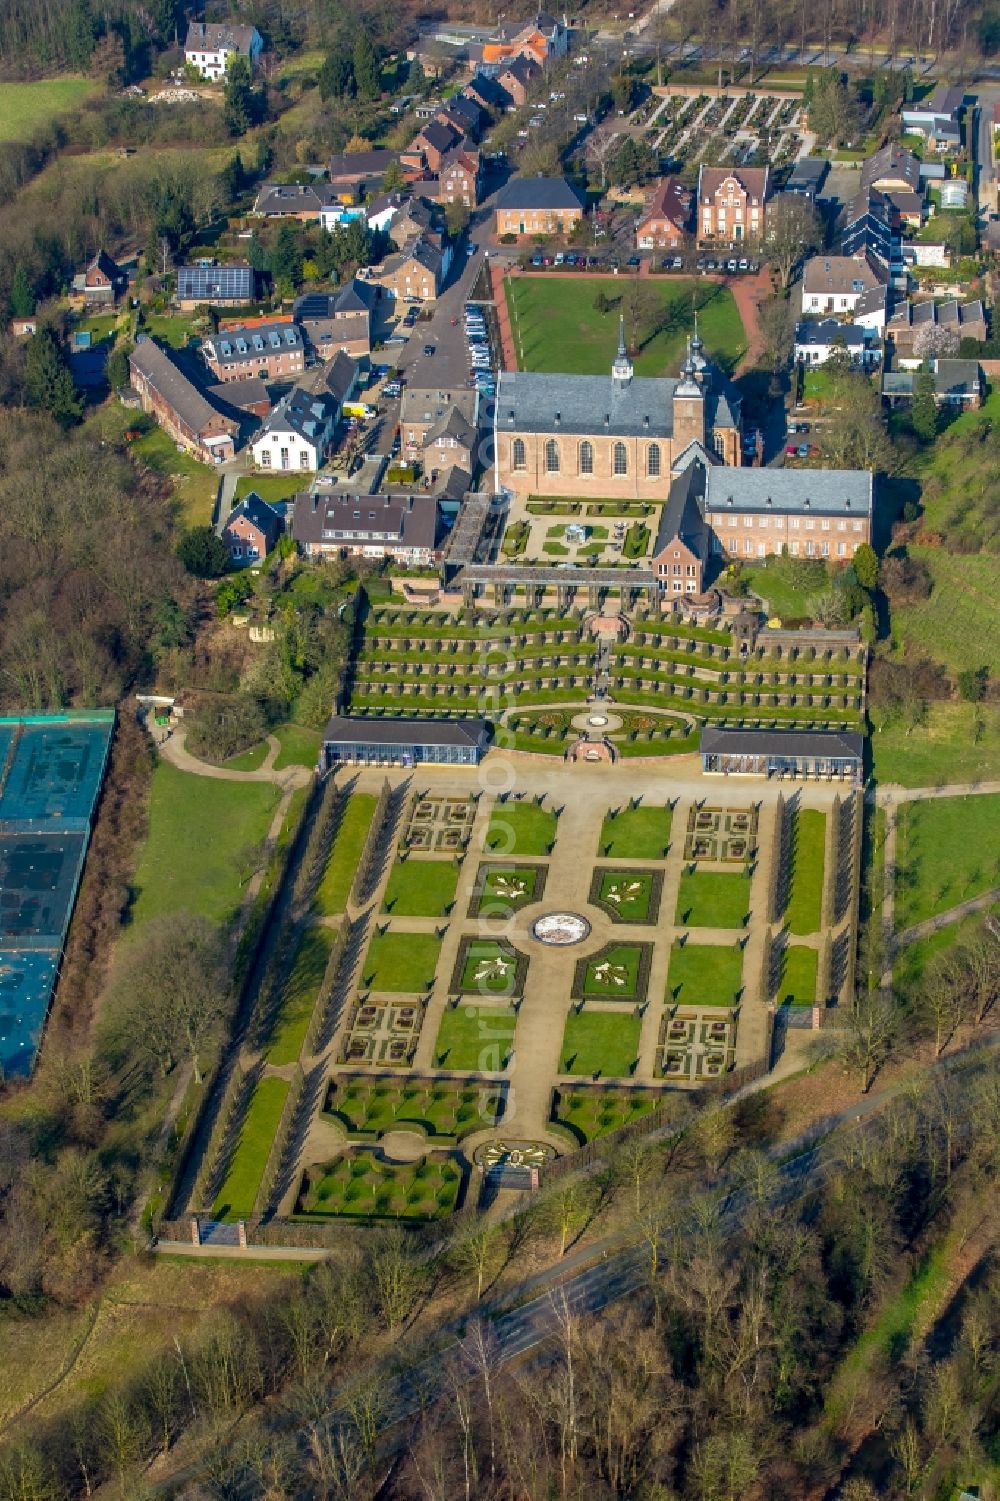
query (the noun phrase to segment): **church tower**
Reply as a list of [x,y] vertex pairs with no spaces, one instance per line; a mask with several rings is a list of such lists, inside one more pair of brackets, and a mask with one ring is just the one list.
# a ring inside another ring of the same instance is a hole
[[629,385],[633,377],[633,367],[626,351],[624,327],[624,317],[620,316],[620,336],[618,349],[612,365],[612,377],[616,389],[625,390]]
[[696,378],[696,369],[689,338],[686,358],[681,368],[680,377],[673,391],[673,454],[675,458],[691,442],[696,440],[704,446],[706,442],[705,401],[705,391]]

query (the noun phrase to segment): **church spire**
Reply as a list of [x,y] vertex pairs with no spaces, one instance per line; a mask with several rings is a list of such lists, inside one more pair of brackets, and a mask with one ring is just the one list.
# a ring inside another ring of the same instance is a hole
[[620,315],[620,333],[618,349],[612,365],[612,377],[616,385],[626,386],[630,383],[633,376],[633,368],[627,352],[625,341],[624,316]]

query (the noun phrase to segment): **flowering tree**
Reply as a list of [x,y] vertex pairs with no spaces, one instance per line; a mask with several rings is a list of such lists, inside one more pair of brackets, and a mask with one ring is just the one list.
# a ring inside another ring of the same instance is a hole
[[960,341],[958,331],[938,324],[927,324],[919,329],[914,339],[913,348],[914,354],[922,358],[947,358],[957,355]]

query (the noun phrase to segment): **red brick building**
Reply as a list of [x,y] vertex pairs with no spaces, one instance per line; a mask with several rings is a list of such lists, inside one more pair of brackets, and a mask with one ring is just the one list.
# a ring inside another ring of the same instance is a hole
[[738,246],[744,242],[759,243],[765,235],[766,207],[771,191],[770,168],[720,168],[701,165],[697,195],[697,242],[700,247],[723,246]]

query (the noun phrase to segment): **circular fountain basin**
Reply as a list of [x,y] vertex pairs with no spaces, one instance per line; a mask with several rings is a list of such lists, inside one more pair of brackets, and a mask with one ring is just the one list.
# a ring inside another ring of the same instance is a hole
[[587,938],[591,931],[591,925],[587,919],[578,914],[566,912],[552,912],[539,917],[532,925],[531,934],[537,941],[552,946],[568,946],[581,942]]

